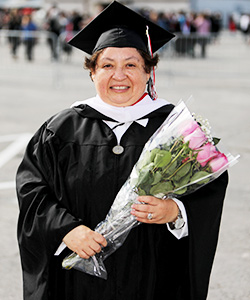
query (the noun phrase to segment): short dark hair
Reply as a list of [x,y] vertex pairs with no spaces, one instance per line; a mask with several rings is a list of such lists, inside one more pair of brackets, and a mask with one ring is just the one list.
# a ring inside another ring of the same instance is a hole
[[[144,69],[147,74],[149,74],[154,66],[155,67],[156,67],[159,61],[159,56],[160,55],[156,54],[152,57],[147,53],[141,50],[137,49],[137,50],[140,54],[142,57],[144,61]],[[92,71],[95,70],[97,62],[97,60],[99,56],[103,51],[105,49],[101,49],[101,50],[95,52],[92,56],[88,57],[85,57],[85,59],[84,68],[90,71],[90,76],[92,75]]]

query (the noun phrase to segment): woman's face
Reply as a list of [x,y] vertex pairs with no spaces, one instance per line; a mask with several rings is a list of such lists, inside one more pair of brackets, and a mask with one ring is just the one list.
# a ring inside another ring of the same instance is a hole
[[96,67],[92,72],[92,77],[98,94],[104,102],[114,106],[128,106],[134,104],[142,96],[145,91],[146,84],[151,74],[147,74],[144,69],[144,61],[142,57],[135,48],[122,48],[110,47],[105,49],[98,57]]

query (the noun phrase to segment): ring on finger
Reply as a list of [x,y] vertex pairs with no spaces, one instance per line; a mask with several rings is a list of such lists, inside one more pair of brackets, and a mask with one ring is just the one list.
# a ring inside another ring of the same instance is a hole
[[147,218],[149,220],[151,220],[153,218],[153,214],[152,213],[148,213]]

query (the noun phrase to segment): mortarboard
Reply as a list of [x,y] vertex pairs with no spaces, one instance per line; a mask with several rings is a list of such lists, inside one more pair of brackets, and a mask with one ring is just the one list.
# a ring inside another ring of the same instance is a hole
[[95,18],[69,41],[69,44],[89,54],[91,54],[101,49],[109,47],[133,47],[150,53],[148,46],[148,38],[146,34],[146,28],[148,28],[151,42],[151,49],[153,54],[155,52],[174,37],[174,35],[132,10],[116,1],[114,1],[107,7]]

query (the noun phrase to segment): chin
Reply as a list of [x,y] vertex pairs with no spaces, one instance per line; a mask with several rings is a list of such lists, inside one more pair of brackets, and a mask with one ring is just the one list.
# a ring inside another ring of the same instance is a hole
[[124,99],[119,99],[119,97],[116,97],[114,100],[110,99],[107,101],[105,101],[111,105],[116,106],[127,106],[132,105],[135,101],[125,98],[127,99],[122,98]]

